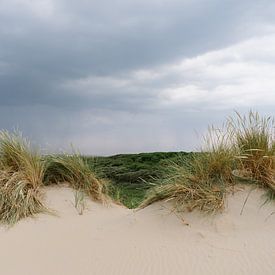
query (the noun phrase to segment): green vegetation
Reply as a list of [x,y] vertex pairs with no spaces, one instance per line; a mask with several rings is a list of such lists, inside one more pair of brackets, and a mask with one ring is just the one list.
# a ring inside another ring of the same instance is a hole
[[126,154],[121,154],[108,157],[85,157],[91,168],[99,177],[108,179],[110,182],[109,189],[109,193],[112,198],[129,208],[137,208],[144,199],[146,192],[151,186],[149,182],[152,181],[160,175],[169,162],[177,160],[179,156],[187,158],[191,155],[185,152],[156,152],[154,153]]
[[91,168],[95,170],[100,175],[108,178],[117,183],[123,182],[128,183],[140,183],[155,177],[158,176],[160,167],[162,165],[168,160],[176,159],[179,155],[183,156],[189,154],[185,152],[156,152],[154,153],[126,154],[121,154],[108,157],[86,157],[87,160]]

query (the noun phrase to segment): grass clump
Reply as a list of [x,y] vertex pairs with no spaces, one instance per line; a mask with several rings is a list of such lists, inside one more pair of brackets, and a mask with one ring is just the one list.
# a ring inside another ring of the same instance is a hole
[[214,212],[223,209],[226,190],[225,180],[227,177],[228,164],[226,163],[218,164],[219,151],[215,151],[195,155],[188,162],[184,159],[171,163],[164,172],[164,176],[159,178],[154,184],[154,187],[149,190],[144,201],[140,207],[144,207],[156,201],[165,199],[167,201],[174,201],[175,209],[178,211],[198,209],[205,212]]
[[18,133],[9,133],[3,130],[0,134],[0,222],[7,224],[13,224],[23,218],[42,212],[46,210],[41,201],[41,194],[39,189],[42,184],[44,173],[44,166],[41,160],[39,153],[31,150],[29,142]]
[[[46,162],[47,166],[44,179],[46,185],[47,184],[57,183],[64,182],[68,183],[71,187],[78,191],[76,194],[82,194],[82,192],[95,201],[102,202],[102,203],[106,201],[106,193],[107,187],[106,182],[96,177],[96,176],[91,170],[86,160],[82,158],[79,154],[75,153],[71,155],[57,155],[48,157]],[[79,196],[75,199],[84,198],[83,196]],[[80,202],[75,203],[79,204]]]
[[142,207],[159,200],[174,200],[176,209],[181,210],[187,209],[192,210],[196,208],[203,211],[212,212],[222,209],[227,191],[233,184],[243,179],[247,182],[255,182],[259,185],[268,188],[268,194],[269,198],[275,198],[275,157],[274,120],[270,117],[262,117],[256,112],[250,111],[247,115],[241,116],[238,112],[235,117],[230,117],[227,121],[222,129],[209,128],[209,133],[205,139],[205,147],[188,162],[180,162],[172,163],[165,172],[163,176],[159,177],[154,183],[154,187],[149,190],[144,201],[141,206]]
[[262,186],[270,188],[271,192],[275,192],[275,149],[274,151],[275,138],[274,134],[275,126],[274,120],[270,117],[262,117],[256,112],[250,111],[247,116],[242,116],[238,113],[236,113],[236,118],[229,118],[228,124],[234,135],[234,145],[238,153],[237,157],[238,161],[238,168],[239,174],[246,178],[257,182]]
[[205,143],[200,153],[195,156],[193,160],[195,169],[194,168],[192,172],[196,174],[201,178],[205,178],[209,181],[213,181],[227,183],[234,183],[234,176],[232,175],[232,171],[235,166],[235,159],[236,151],[232,144],[232,133],[228,130],[225,124],[221,129],[213,127],[213,126],[208,128],[208,132],[204,139]]

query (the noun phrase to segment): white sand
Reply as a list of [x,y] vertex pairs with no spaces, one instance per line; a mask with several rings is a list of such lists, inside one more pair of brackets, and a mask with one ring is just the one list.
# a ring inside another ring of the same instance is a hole
[[59,212],[60,217],[44,215],[39,215],[37,219],[25,219],[10,229],[0,228],[0,274],[7,275],[61,275],[104,274],[147,275],[206,274],[250,274],[275,274],[275,213],[275,203],[260,208],[262,202],[260,190],[252,191],[241,216],[240,212],[248,190],[239,192],[228,198],[228,206],[223,214],[212,217],[205,217],[198,213],[183,213],[184,222],[174,214],[169,214],[168,205],[164,203],[157,203],[143,210],[136,212],[117,206],[104,207],[92,202],[88,202],[88,208],[83,215],[78,215],[73,205],[74,198],[71,189],[64,187],[47,188],[46,196],[47,204]]

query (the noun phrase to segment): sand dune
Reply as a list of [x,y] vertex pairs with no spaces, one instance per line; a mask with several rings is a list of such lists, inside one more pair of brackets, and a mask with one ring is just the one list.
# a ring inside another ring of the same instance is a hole
[[123,274],[127,275],[198,274],[275,274],[275,213],[275,203],[261,206],[263,200],[261,196],[263,192],[257,189],[250,194],[242,214],[240,214],[244,201],[247,196],[249,188],[238,192],[228,198],[228,205],[223,214],[209,217],[196,212],[179,215],[171,214],[167,203],[158,203],[136,212],[116,205],[107,207],[88,201],[86,210],[83,215],[78,215],[73,205],[74,198],[72,190],[66,187],[51,187],[46,189],[46,197],[47,205],[57,210],[59,217],[44,215],[40,215],[35,219],[25,219],[10,229],[0,228],[0,257],[1,261],[0,270],[2,275],[50,275]]

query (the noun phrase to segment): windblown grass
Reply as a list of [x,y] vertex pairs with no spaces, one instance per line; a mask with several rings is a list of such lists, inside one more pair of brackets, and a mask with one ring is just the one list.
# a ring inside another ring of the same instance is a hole
[[76,190],[75,195],[75,206],[80,215],[84,209],[84,194],[97,201],[102,202],[106,201],[106,184],[94,175],[87,164],[80,155],[76,154],[70,155],[52,156],[42,159],[39,153],[31,148],[30,143],[19,134],[2,131],[0,134],[0,222],[7,224],[13,224],[23,218],[42,212],[51,212],[41,203],[41,194],[40,187],[46,184],[61,182],[67,182]]
[[232,132],[228,130],[227,126],[225,125],[220,129],[213,126],[208,128],[208,132],[204,139],[204,145],[201,151],[201,154],[194,158],[195,168],[196,166],[194,173],[198,174],[198,170],[200,170],[200,178],[206,178],[211,181],[216,181],[232,183],[234,181],[234,177],[232,174],[232,170],[236,167],[235,160],[236,151],[232,143]]
[[230,117],[228,121],[228,126],[232,131],[234,135],[234,145],[238,153],[237,160],[238,158],[238,170],[247,178],[257,182],[261,185],[269,188],[275,193],[275,152],[274,148],[275,140],[275,125],[274,120],[270,117],[262,117],[256,112],[249,111],[248,115],[242,116],[237,112],[235,117]]
[[196,208],[205,212],[214,212],[222,208],[224,204],[225,190],[225,186],[223,185],[223,181],[221,177],[212,178],[211,174],[204,174],[205,169],[204,165],[207,158],[206,154],[199,156],[194,156],[194,158],[188,162],[182,161],[177,161],[177,163],[172,163],[168,166],[164,177],[160,177],[154,184],[154,187],[149,190],[144,201],[140,207],[142,208],[156,201],[162,200],[173,201],[176,211],[182,211],[186,210],[191,211]]
[[222,129],[209,128],[209,132],[205,139],[205,146],[199,154],[194,155],[194,158],[187,163],[183,162],[171,163],[167,171],[153,183],[154,187],[147,192],[145,200],[140,206],[143,207],[158,200],[170,200],[174,201],[176,210],[192,210],[196,208],[203,211],[210,212],[214,212],[223,208],[225,198],[227,191],[230,187],[241,179],[254,182],[261,186],[269,188],[268,194],[270,198],[275,198],[275,160],[274,119],[262,117],[256,112],[250,111],[247,116],[242,116],[236,112],[236,117],[230,117]]
[[[86,160],[83,159],[80,155],[75,153],[71,155],[56,155],[48,157],[46,161],[47,165],[44,180],[46,184],[58,183],[63,182],[69,183],[69,185],[80,193],[75,193],[77,194],[84,193],[92,199],[102,203],[106,201],[106,191],[107,187],[106,182],[96,177],[96,176],[91,170]],[[83,196],[77,196],[76,199],[83,198]]]
[[39,153],[31,150],[29,142],[18,133],[9,133],[3,130],[0,134],[0,222],[8,224],[13,224],[21,219],[47,210],[43,205],[41,201],[41,194],[39,189],[42,184],[44,173],[44,166],[41,160]]

